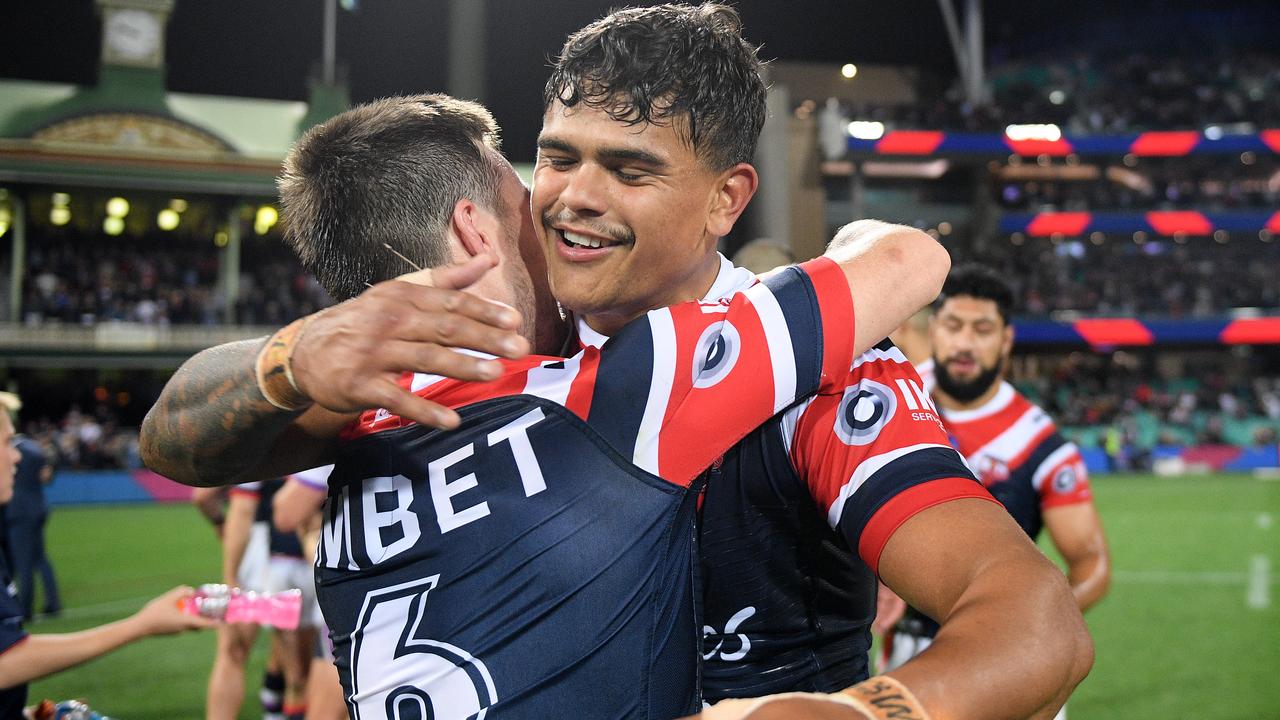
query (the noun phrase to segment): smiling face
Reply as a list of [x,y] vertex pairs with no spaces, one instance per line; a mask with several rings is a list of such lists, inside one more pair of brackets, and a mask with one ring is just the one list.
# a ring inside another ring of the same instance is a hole
[[533,213],[546,258],[552,291],[561,304],[580,315],[597,331],[610,334],[634,317],[658,307],[702,297],[714,282],[720,264],[715,249],[718,238],[727,234],[754,192],[756,180],[754,169],[743,162],[719,173],[706,168],[675,124],[629,124],[612,118],[602,110],[582,105],[568,108],[556,101],[545,115],[532,193]]

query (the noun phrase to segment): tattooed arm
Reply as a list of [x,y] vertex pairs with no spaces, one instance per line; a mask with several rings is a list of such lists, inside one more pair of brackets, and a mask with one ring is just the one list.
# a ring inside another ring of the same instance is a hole
[[312,403],[305,410],[287,411],[270,404],[257,384],[255,364],[264,339],[231,343],[208,349],[192,357],[174,374],[143,422],[140,440],[142,459],[149,468],[176,481],[195,486],[227,485],[299,471],[327,463],[333,440],[342,426],[363,409],[382,408],[432,427],[451,428],[458,424],[457,413],[406,392],[395,382],[404,371],[424,372],[468,380],[491,380],[501,371],[500,364],[456,352],[453,347],[468,348],[504,357],[518,357],[528,353],[528,342],[513,331],[519,324],[519,314],[503,305],[460,291],[490,267],[486,260],[472,261],[452,269],[436,269],[436,288],[395,280],[378,284],[359,297],[315,314],[297,340],[290,363],[299,392]]

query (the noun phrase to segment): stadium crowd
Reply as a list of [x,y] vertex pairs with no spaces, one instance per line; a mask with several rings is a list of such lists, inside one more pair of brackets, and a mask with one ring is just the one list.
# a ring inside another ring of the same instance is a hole
[[1038,180],[999,183],[996,187],[996,202],[1005,210],[1034,212],[1051,211],[1102,211],[1193,210],[1211,212],[1273,209],[1280,206],[1280,163],[1246,153],[1241,163],[1232,158],[1181,158],[1177,161],[1159,162],[1146,159],[1134,170],[1117,166],[1109,167],[1094,180]]
[[1054,416],[1082,446],[1105,446],[1109,432],[1118,432],[1124,446],[1142,452],[1157,446],[1231,445],[1244,446],[1274,445],[1280,437],[1280,377],[1254,373],[1234,374],[1222,370],[1221,363],[1208,359],[1190,363],[1177,377],[1159,379],[1146,363],[1125,352],[1113,356],[1075,353],[1048,371],[1022,378],[1016,385]]
[[1273,241],[1261,242],[1256,234],[1219,236],[1224,242],[1201,237],[1176,240],[1112,235],[1098,238],[1100,245],[1090,239],[1055,242],[1042,238],[1020,239],[1023,244],[995,243],[977,258],[1002,270],[1014,287],[1020,315],[1043,316],[1059,311],[1075,311],[1106,316],[1156,315],[1177,318],[1216,316],[1238,307],[1273,309],[1280,306],[1280,289],[1274,281],[1273,270],[1280,261],[1280,245]]
[[[156,326],[220,324],[228,320],[228,303],[217,287],[219,255],[211,246],[193,242],[180,242],[144,236],[111,238],[107,243],[98,238],[44,239],[30,246],[21,312],[25,325],[55,323],[90,325],[103,322],[130,322]],[[261,241],[246,243],[235,310],[237,323],[255,325],[281,325],[330,303],[324,293],[299,267],[283,247],[267,249]]]
[[1115,55],[1078,55],[1068,60],[1046,57],[999,64],[990,70],[991,101],[979,104],[967,102],[958,83],[930,102],[893,106],[857,103],[846,106],[850,118],[883,122],[898,129],[938,129],[969,132],[1001,132],[1012,123],[1055,123],[1067,134],[1120,134],[1147,130],[1200,129],[1212,124],[1238,126],[1236,130],[1251,131],[1280,123],[1280,65],[1273,54],[1207,50],[1196,56],[1159,55],[1143,52]]

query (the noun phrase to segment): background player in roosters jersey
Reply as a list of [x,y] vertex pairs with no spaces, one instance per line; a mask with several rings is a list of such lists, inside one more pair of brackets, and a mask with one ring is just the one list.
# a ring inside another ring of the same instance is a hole
[[[402,379],[407,390],[463,410],[465,420],[457,433],[442,434],[384,410],[367,412],[349,431],[335,468],[330,509],[319,556],[321,592],[353,710],[357,717],[430,705],[438,715],[463,717],[483,709],[513,716],[547,716],[575,712],[604,716],[666,717],[695,708],[699,627],[694,623],[693,479],[736,439],[795,399],[821,388],[831,393],[852,362],[854,342],[867,346],[931,294],[948,261],[938,251],[910,265],[905,261],[934,244],[916,231],[878,227],[868,238],[850,228],[831,252],[847,261],[844,271],[824,259],[803,272],[790,270],[723,303],[691,304],[647,314],[602,350],[591,348],[570,359],[532,358],[508,364],[501,379],[480,386],[416,373]],[[375,157],[360,165],[341,153],[379,126],[403,139],[415,116],[430,127],[435,114],[481,114],[479,107],[442,98],[409,98],[354,110],[308,135],[290,157],[286,208],[295,207],[302,185],[315,192],[334,182],[351,188],[353,177],[305,169],[303,159],[326,147],[353,167],[379,166]],[[321,262],[316,274],[336,296],[349,275],[334,273],[337,262]],[[388,136],[377,136],[379,151],[404,161],[417,155]],[[290,233],[324,229],[329,219],[294,213]],[[439,241],[449,254],[466,254],[466,246],[451,232]],[[902,291],[872,307],[868,301],[885,282]],[[500,180],[518,198],[518,182],[505,163],[498,166]],[[342,216],[365,228],[358,206]],[[851,299],[863,308],[851,333]],[[600,680],[605,674],[619,681],[604,692]],[[483,239],[509,254],[499,237]],[[590,709],[577,709],[589,694]]]
[[[1036,539],[1043,527],[1066,562],[1071,589],[1082,612],[1098,602],[1107,592],[1110,574],[1105,534],[1093,503],[1085,466],[1077,447],[1059,434],[1051,418],[1004,380],[1015,335],[1008,318],[1014,294],[992,269],[968,264],[951,272],[936,306],[930,327],[933,367],[932,396],[940,410],[952,441],[985,485],[1029,536]],[[929,645],[939,626],[926,615],[909,607],[886,644],[888,668],[897,667]],[[877,622],[893,622],[894,609],[891,603],[881,605],[886,616]]]

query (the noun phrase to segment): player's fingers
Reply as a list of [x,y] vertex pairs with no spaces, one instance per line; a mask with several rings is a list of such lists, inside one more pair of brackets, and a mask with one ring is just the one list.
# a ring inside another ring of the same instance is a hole
[[455,265],[432,268],[426,268],[398,276],[397,280],[419,285],[449,289],[462,289],[468,287],[479,279],[488,270],[497,265],[497,258],[488,254],[474,255],[466,261]]
[[412,307],[420,312],[439,312],[461,316],[501,329],[514,330],[519,328],[521,318],[520,313],[508,305],[457,290],[417,286],[409,283],[397,283],[398,299],[406,302]]
[[423,311],[406,317],[397,331],[396,339],[419,343],[430,343],[455,348],[464,348],[513,359],[517,359],[528,354],[531,349],[527,340],[511,330],[497,328],[472,318],[452,313]]
[[384,381],[386,385],[381,385],[382,401],[379,405],[393,414],[425,426],[448,430],[456,428],[460,423],[460,419],[456,412],[443,406],[419,397],[390,381]]
[[425,342],[392,341],[383,346],[381,356],[385,369],[397,373],[412,372],[436,375],[464,381],[488,381],[496,379],[502,373],[502,364],[496,360],[478,357],[452,348]]

